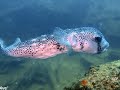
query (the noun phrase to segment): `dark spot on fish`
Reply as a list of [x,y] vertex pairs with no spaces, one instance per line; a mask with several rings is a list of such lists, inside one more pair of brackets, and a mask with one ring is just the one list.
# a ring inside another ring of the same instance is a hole
[[32,53],[32,57],[33,56],[37,53]]
[[63,46],[62,48],[60,44],[61,43],[57,43],[55,44],[57,49],[60,51],[64,50]]
[[[80,49],[81,51],[84,47],[84,46],[82,42],[80,43],[81,49]],[[86,42],[86,44],[87,44],[87,43]]]

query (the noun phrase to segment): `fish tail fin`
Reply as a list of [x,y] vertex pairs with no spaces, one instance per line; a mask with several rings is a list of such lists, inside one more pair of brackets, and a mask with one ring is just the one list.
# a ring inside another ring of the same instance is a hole
[[7,51],[14,47],[19,43],[21,42],[20,38],[16,38],[15,42],[11,45],[7,47],[2,39],[0,37],[0,46],[2,50],[6,53],[7,53]]
[[21,41],[20,38],[16,38],[15,42],[11,45],[14,46],[18,45]]
[[16,38],[16,39],[13,44],[7,47],[6,49],[10,50],[11,49],[15,47],[21,42],[20,38]]
[[3,51],[4,51],[6,47],[3,40],[0,38],[0,46]]

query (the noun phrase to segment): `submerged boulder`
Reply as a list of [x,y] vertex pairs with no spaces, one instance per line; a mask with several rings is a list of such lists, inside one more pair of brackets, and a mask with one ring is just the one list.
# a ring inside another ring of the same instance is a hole
[[84,77],[80,79],[80,80],[75,83],[74,83],[69,87],[65,87],[64,90],[120,90],[120,60],[116,60],[118,61],[109,62],[111,63],[104,64],[97,66],[91,67],[88,72],[84,75]]

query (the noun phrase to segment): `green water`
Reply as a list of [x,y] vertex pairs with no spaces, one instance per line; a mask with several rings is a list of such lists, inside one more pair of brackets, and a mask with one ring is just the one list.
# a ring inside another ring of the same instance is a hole
[[72,56],[65,55],[61,55],[48,59],[43,60],[39,59],[31,59],[17,58],[13,58],[5,56],[1,56],[0,63],[0,85],[3,86],[8,86],[9,90],[63,90],[64,87],[72,84],[72,82],[79,80],[89,68],[90,66],[102,64],[104,63],[113,61],[115,59],[120,57],[119,55],[120,53],[115,50],[116,51],[112,50],[103,54],[95,56],[93,55],[80,54]]
[[[110,47],[107,52],[103,53],[99,55],[94,55],[84,54],[80,53],[72,56],[70,56],[67,54],[59,55],[55,57],[47,59],[42,60],[42,59],[19,58],[15,58],[7,56],[3,54],[0,54],[0,86],[4,87],[8,86],[8,90],[63,90],[64,87],[67,86],[71,85],[73,82],[78,80],[83,76],[85,72],[87,72],[90,66],[98,65],[103,64],[107,62],[112,62],[112,61],[120,59],[120,10],[119,5],[120,1],[118,0],[98,0],[100,1],[93,0],[86,0],[87,5],[90,5],[86,8],[85,9],[85,16],[84,13],[82,18],[80,20],[79,16],[83,13],[82,11],[84,9],[77,8],[75,9],[79,12],[78,13],[71,11],[72,12],[68,11],[73,9],[66,6],[67,1],[63,6],[58,6],[61,8],[55,8],[58,4],[54,6],[54,9],[51,5],[44,7],[50,8],[51,12],[55,12],[56,9],[57,11],[56,12],[60,14],[60,16],[63,16],[67,14],[65,13],[72,14],[79,17],[70,17],[66,19],[69,22],[69,19],[73,20],[73,23],[68,23],[68,27],[76,26],[90,26],[90,25],[94,26],[98,26],[98,27],[110,44]],[[19,27],[22,31],[21,26],[19,26],[18,29],[14,28],[18,26],[15,23],[15,27],[11,28],[14,23],[10,23],[12,19],[8,19],[7,23],[1,21],[0,24],[0,33],[3,38],[4,36],[6,40],[10,41],[9,38],[19,36],[23,38],[27,38],[36,36],[39,34],[34,34],[29,31],[25,31],[31,33],[26,33],[23,30],[23,34],[19,33],[18,32],[18,31],[9,31],[9,28],[19,30]],[[25,29],[28,27],[30,27],[26,29],[31,29],[28,19],[27,25],[23,25]],[[3,20],[3,13],[1,18],[1,16],[0,15],[0,20]],[[61,22],[65,24],[64,21],[61,20],[58,24]],[[51,22],[48,26],[55,22],[49,21]],[[78,0],[76,1],[82,2],[82,0]],[[78,3],[74,3],[75,5],[79,5]],[[36,27],[40,26],[39,25],[39,24],[35,26]],[[37,32],[37,30],[35,27],[35,32]],[[73,3],[69,3],[69,7],[71,4]],[[47,28],[47,25],[43,26]],[[36,13],[34,13],[38,15],[40,14]],[[67,27],[66,23],[65,27]],[[58,25],[54,24],[57,25],[53,27],[55,27]],[[17,32],[17,34],[13,34],[16,33]],[[7,37],[5,36],[8,35]]]

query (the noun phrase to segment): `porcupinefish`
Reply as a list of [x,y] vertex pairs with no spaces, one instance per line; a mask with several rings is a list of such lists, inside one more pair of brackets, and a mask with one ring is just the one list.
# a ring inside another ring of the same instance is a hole
[[23,42],[21,42],[20,38],[17,38],[14,44],[7,47],[4,44],[3,40],[1,38],[0,40],[1,48],[7,55],[15,57],[23,57],[38,58],[44,59],[55,56],[62,53],[66,53],[67,51],[67,50],[66,46],[62,45],[61,45],[57,42],[55,40],[52,35],[49,36],[43,35],[40,37],[36,37],[38,38],[33,39]]
[[80,27],[82,28],[66,29],[64,30],[60,28],[56,28],[52,34],[50,35],[43,35],[40,37],[23,42],[21,42],[20,38],[17,38],[14,44],[13,44],[9,46],[7,48],[5,44],[4,46],[4,42],[1,38],[0,40],[0,44],[1,48],[7,55],[15,57],[24,57],[39,58],[44,59],[55,56],[59,54],[71,52],[71,51],[76,52],[82,52],[96,54],[101,53],[105,51],[106,51],[109,46],[109,44],[104,37],[102,33],[98,30],[94,28],[90,27]]
[[70,49],[76,52],[81,52],[90,53],[94,54],[99,53],[106,51],[109,46],[109,44],[106,40],[102,33],[97,29],[92,27],[80,27],[82,28],[66,29],[64,30],[60,28],[56,28],[53,33],[54,37],[56,40],[58,42],[63,45],[66,45]]

